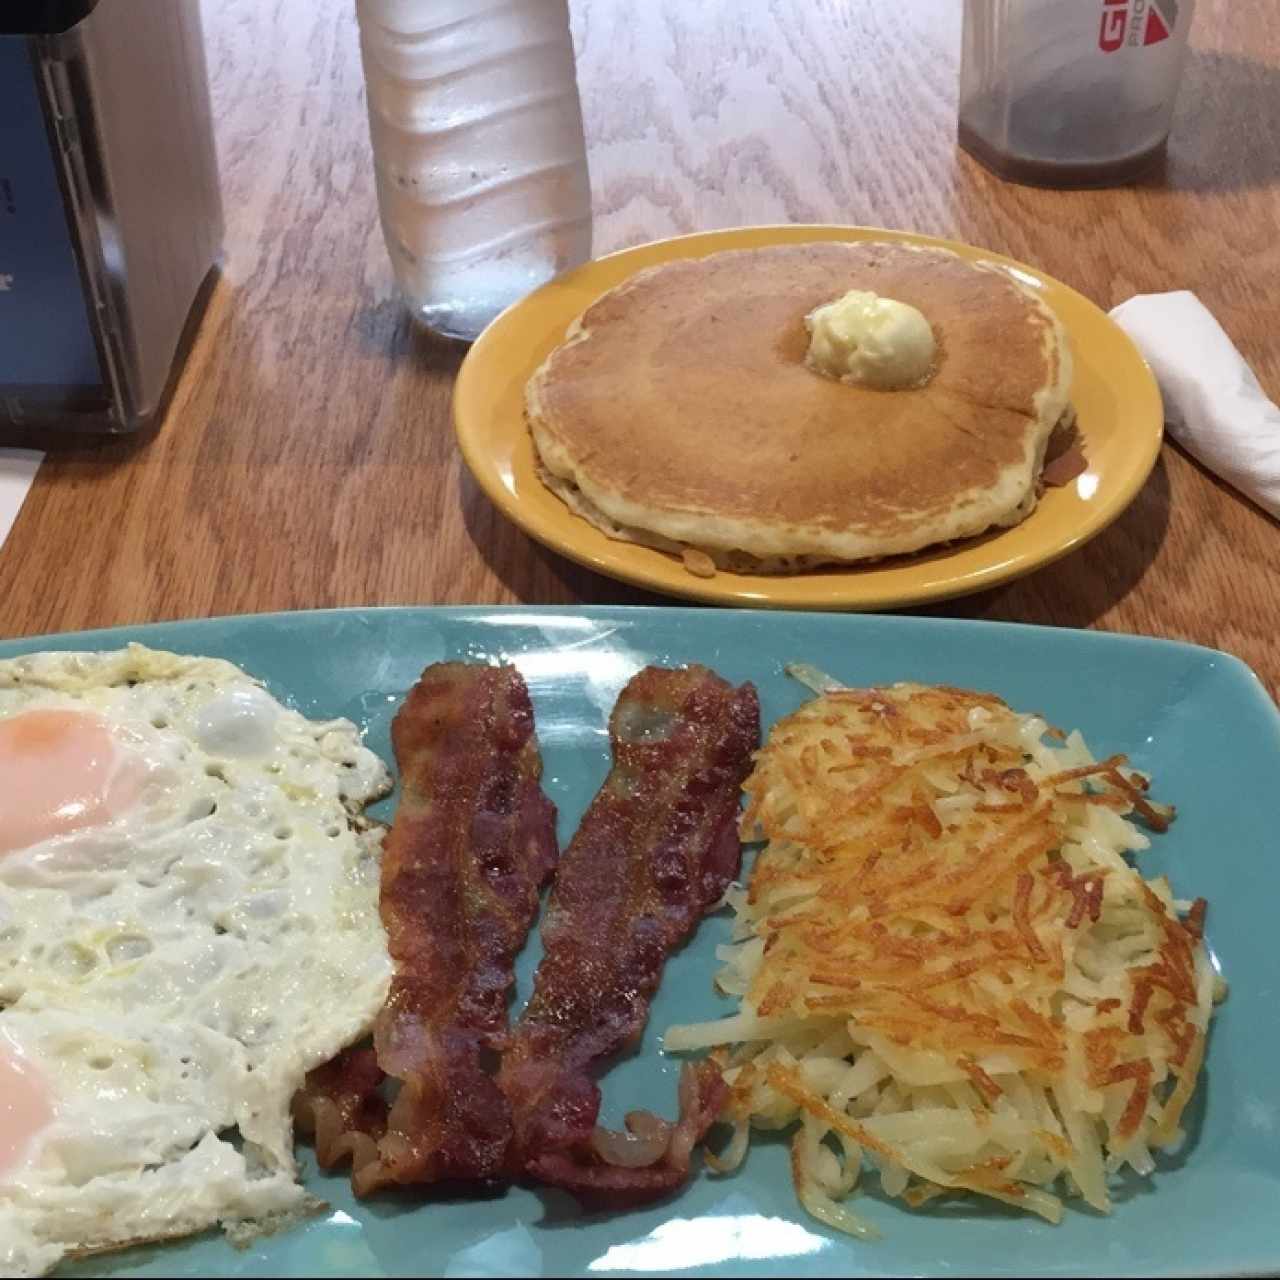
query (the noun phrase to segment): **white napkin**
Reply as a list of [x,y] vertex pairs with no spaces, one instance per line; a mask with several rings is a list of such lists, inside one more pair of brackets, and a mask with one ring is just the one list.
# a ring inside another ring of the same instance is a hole
[[0,546],[4,543],[32,484],[43,456],[42,452],[25,449],[0,448]]
[[1163,397],[1166,422],[1172,437],[1204,464],[1275,517],[1280,518],[1280,408],[1266,396],[1257,379],[1216,319],[1191,291],[1135,296],[1111,311],[1111,317],[1131,337],[1154,372]]

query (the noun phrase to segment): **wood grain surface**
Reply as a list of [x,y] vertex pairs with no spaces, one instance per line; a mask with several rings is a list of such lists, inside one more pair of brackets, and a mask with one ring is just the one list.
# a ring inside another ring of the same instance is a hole
[[[0,558],[0,635],[21,635],[223,613],[378,603],[659,602],[544,551],[495,512],[464,471],[450,431],[449,391],[464,349],[416,333],[395,300],[378,224],[351,0],[219,0],[204,7],[228,226],[225,265],[161,430],[149,439],[58,450],[46,462]],[[1280,266],[1280,33],[1272,0],[1201,0],[1167,167],[1134,188],[1052,193],[1001,183],[954,147],[960,4],[955,0],[643,0],[577,0],[573,5],[595,201],[597,252],[700,228],[787,221],[833,221],[904,228],[963,239],[1034,263],[1108,307],[1137,291],[1196,289],[1251,361],[1270,395],[1280,398],[1276,297]],[[1280,527],[1168,444],[1149,485],[1118,523],[1078,553],[1009,587],[921,611],[1188,638],[1239,653],[1274,690],[1280,682]]]

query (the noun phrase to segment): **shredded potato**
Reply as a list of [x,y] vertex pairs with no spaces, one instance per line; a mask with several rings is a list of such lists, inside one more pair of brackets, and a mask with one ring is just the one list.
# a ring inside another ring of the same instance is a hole
[[732,1092],[723,1118],[735,1126],[734,1138],[712,1167],[725,1173],[746,1158],[751,1128],[784,1129],[796,1123],[791,1162],[798,1197],[812,1216],[837,1229],[866,1237],[874,1230],[844,1203],[868,1165],[884,1190],[916,1207],[943,1193],[971,1191],[1059,1221],[1064,1193],[1109,1212],[1108,1177],[1127,1164],[1144,1176],[1153,1170],[1152,1150],[1178,1142],[1181,1115],[1195,1088],[1214,999],[1223,993],[1202,943],[1205,903],[1176,901],[1163,878],[1145,882],[1125,857],[1150,846],[1129,815],[1163,831],[1173,813],[1147,799],[1147,781],[1118,756],[1095,762],[1078,733],[1067,736],[991,696],[938,686],[844,690],[805,670],[823,694],[776,725],[745,786],[744,839],[766,840],[746,889],[727,895],[737,918],[734,944],[720,949],[719,988],[741,1000],[740,1012],[719,1021],[669,1029],[664,1044],[671,1050],[714,1048]]

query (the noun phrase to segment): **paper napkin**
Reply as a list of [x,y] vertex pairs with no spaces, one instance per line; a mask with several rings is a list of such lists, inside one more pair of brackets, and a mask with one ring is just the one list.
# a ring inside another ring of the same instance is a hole
[[1280,518],[1280,408],[1267,397],[1258,380],[1217,320],[1192,292],[1182,291],[1136,296],[1112,310],[1111,317],[1129,335],[1152,368],[1163,396],[1166,424],[1172,437],[1205,465],[1276,518]]

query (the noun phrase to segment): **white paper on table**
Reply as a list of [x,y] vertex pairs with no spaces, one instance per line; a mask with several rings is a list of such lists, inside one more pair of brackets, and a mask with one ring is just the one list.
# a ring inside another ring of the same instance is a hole
[[44,455],[41,451],[26,449],[0,448],[0,546],[6,540],[31,486]]
[[1268,399],[1259,381],[1218,321],[1191,291],[1174,292],[1135,296],[1111,311],[1111,317],[1133,339],[1157,378],[1164,402],[1166,423],[1173,438],[1212,471],[1280,520],[1280,407]]

